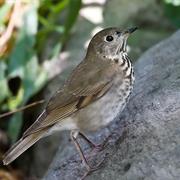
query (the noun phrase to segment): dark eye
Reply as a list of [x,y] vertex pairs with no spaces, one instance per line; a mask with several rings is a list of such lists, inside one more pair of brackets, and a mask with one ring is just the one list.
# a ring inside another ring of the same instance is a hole
[[109,35],[106,37],[106,41],[111,42],[109,41],[113,41],[113,37]]

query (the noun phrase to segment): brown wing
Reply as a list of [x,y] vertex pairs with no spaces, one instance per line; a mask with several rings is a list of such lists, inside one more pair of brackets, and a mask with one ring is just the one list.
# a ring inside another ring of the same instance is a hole
[[87,65],[82,67],[83,64],[80,64],[72,74],[68,81],[65,84],[63,88],[56,92],[56,93],[50,100],[46,108],[46,117],[44,118],[38,118],[38,119],[24,134],[24,136],[26,136],[33,133],[43,129],[47,127],[47,126],[51,126],[55,124],[57,122],[71,115],[75,112],[84,107],[88,105],[96,100],[101,97],[108,91],[112,84],[112,78],[106,76],[103,72],[105,71],[100,68],[94,67],[93,71],[89,71],[89,67],[91,69],[90,65],[86,64]]
[[57,122],[71,115],[75,112],[93,102],[104,95],[109,89],[111,87],[112,83],[109,83],[99,86],[99,90],[97,87],[96,90],[98,91],[93,91],[93,93],[85,96],[76,96],[72,95],[72,99],[73,99],[70,103],[63,106],[61,106],[57,107],[48,113],[48,112],[46,109],[43,113],[32,125],[31,127],[27,129],[25,133],[24,132],[23,137],[25,137],[38,131],[53,125]]

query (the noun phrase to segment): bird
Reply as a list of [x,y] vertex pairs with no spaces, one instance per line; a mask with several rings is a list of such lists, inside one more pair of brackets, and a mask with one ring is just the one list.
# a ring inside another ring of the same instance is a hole
[[33,124],[24,132],[22,136],[4,155],[3,164],[7,165],[13,161],[40,139],[50,135],[55,132],[59,131],[70,130],[70,136],[76,147],[80,155],[80,156],[86,167],[88,172],[96,169],[89,164],[77,139],[79,135],[86,140],[89,144],[96,148],[96,144],[91,141],[85,134],[87,132],[94,132],[99,129],[108,125],[112,121],[113,121],[118,114],[121,113],[127,103],[133,88],[134,80],[135,80],[133,66],[127,52],[127,40],[130,34],[137,30],[137,27],[128,28],[123,30],[118,27],[110,27],[102,30],[95,34],[89,43],[85,57],[75,69],[74,69],[61,88],[59,88],[49,100],[46,107]]

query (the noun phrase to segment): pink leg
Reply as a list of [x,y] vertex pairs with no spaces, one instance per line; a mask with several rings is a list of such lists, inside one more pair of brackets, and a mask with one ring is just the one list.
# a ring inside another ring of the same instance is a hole
[[104,150],[103,149],[106,145],[108,141],[108,137],[102,144],[96,144],[92,141],[85,135],[83,133],[79,132],[79,134],[89,145],[93,147],[93,153],[94,151],[97,152]]
[[[97,170],[99,169],[101,165],[104,160],[104,159],[100,162],[94,167],[90,166],[85,156],[84,155],[83,151],[82,150],[78,141],[77,140],[77,136],[78,136],[77,132],[71,131],[70,138],[71,136],[71,139],[73,142],[76,148],[79,153],[81,159],[84,163],[86,167],[87,171],[82,178],[83,179],[92,172]],[[92,142],[88,140],[90,139],[86,139],[90,144]]]

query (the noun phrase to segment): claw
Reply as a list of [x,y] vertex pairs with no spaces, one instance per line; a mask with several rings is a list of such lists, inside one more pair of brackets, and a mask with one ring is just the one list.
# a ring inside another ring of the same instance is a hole
[[99,169],[100,169],[105,159],[104,157],[103,160],[98,163],[95,167],[91,167],[90,165],[86,166],[87,170],[86,172],[80,180],[83,180],[91,173],[98,170]]
[[[77,132],[71,131],[71,138],[74,143],[75,146],[80,155],[81,159],[84,163],[86,167],[87,171],[83,176],[81,179],[82,180],[88,175],[93,172],[99,169],[104,161],[105,159],[104,157],[102,161],[101,161],[95,166],[94,167],[89,165],[89,162],[88,162],[86,157],[85,157],[83,152],[81,148],[79,143],[76,138],[77,138],[77,134],[78,136]],[[106,143],[103,143],[103,145],[99,144],[101,145],[96,145],[93,143],[85,136],[85,140],[89,142],[92,146],[95,146],[93,147],[99,150],[103,150],[101,149],[104,148],[104,144]],[[84,135],[80,135],[83,136],[84,138]]]

